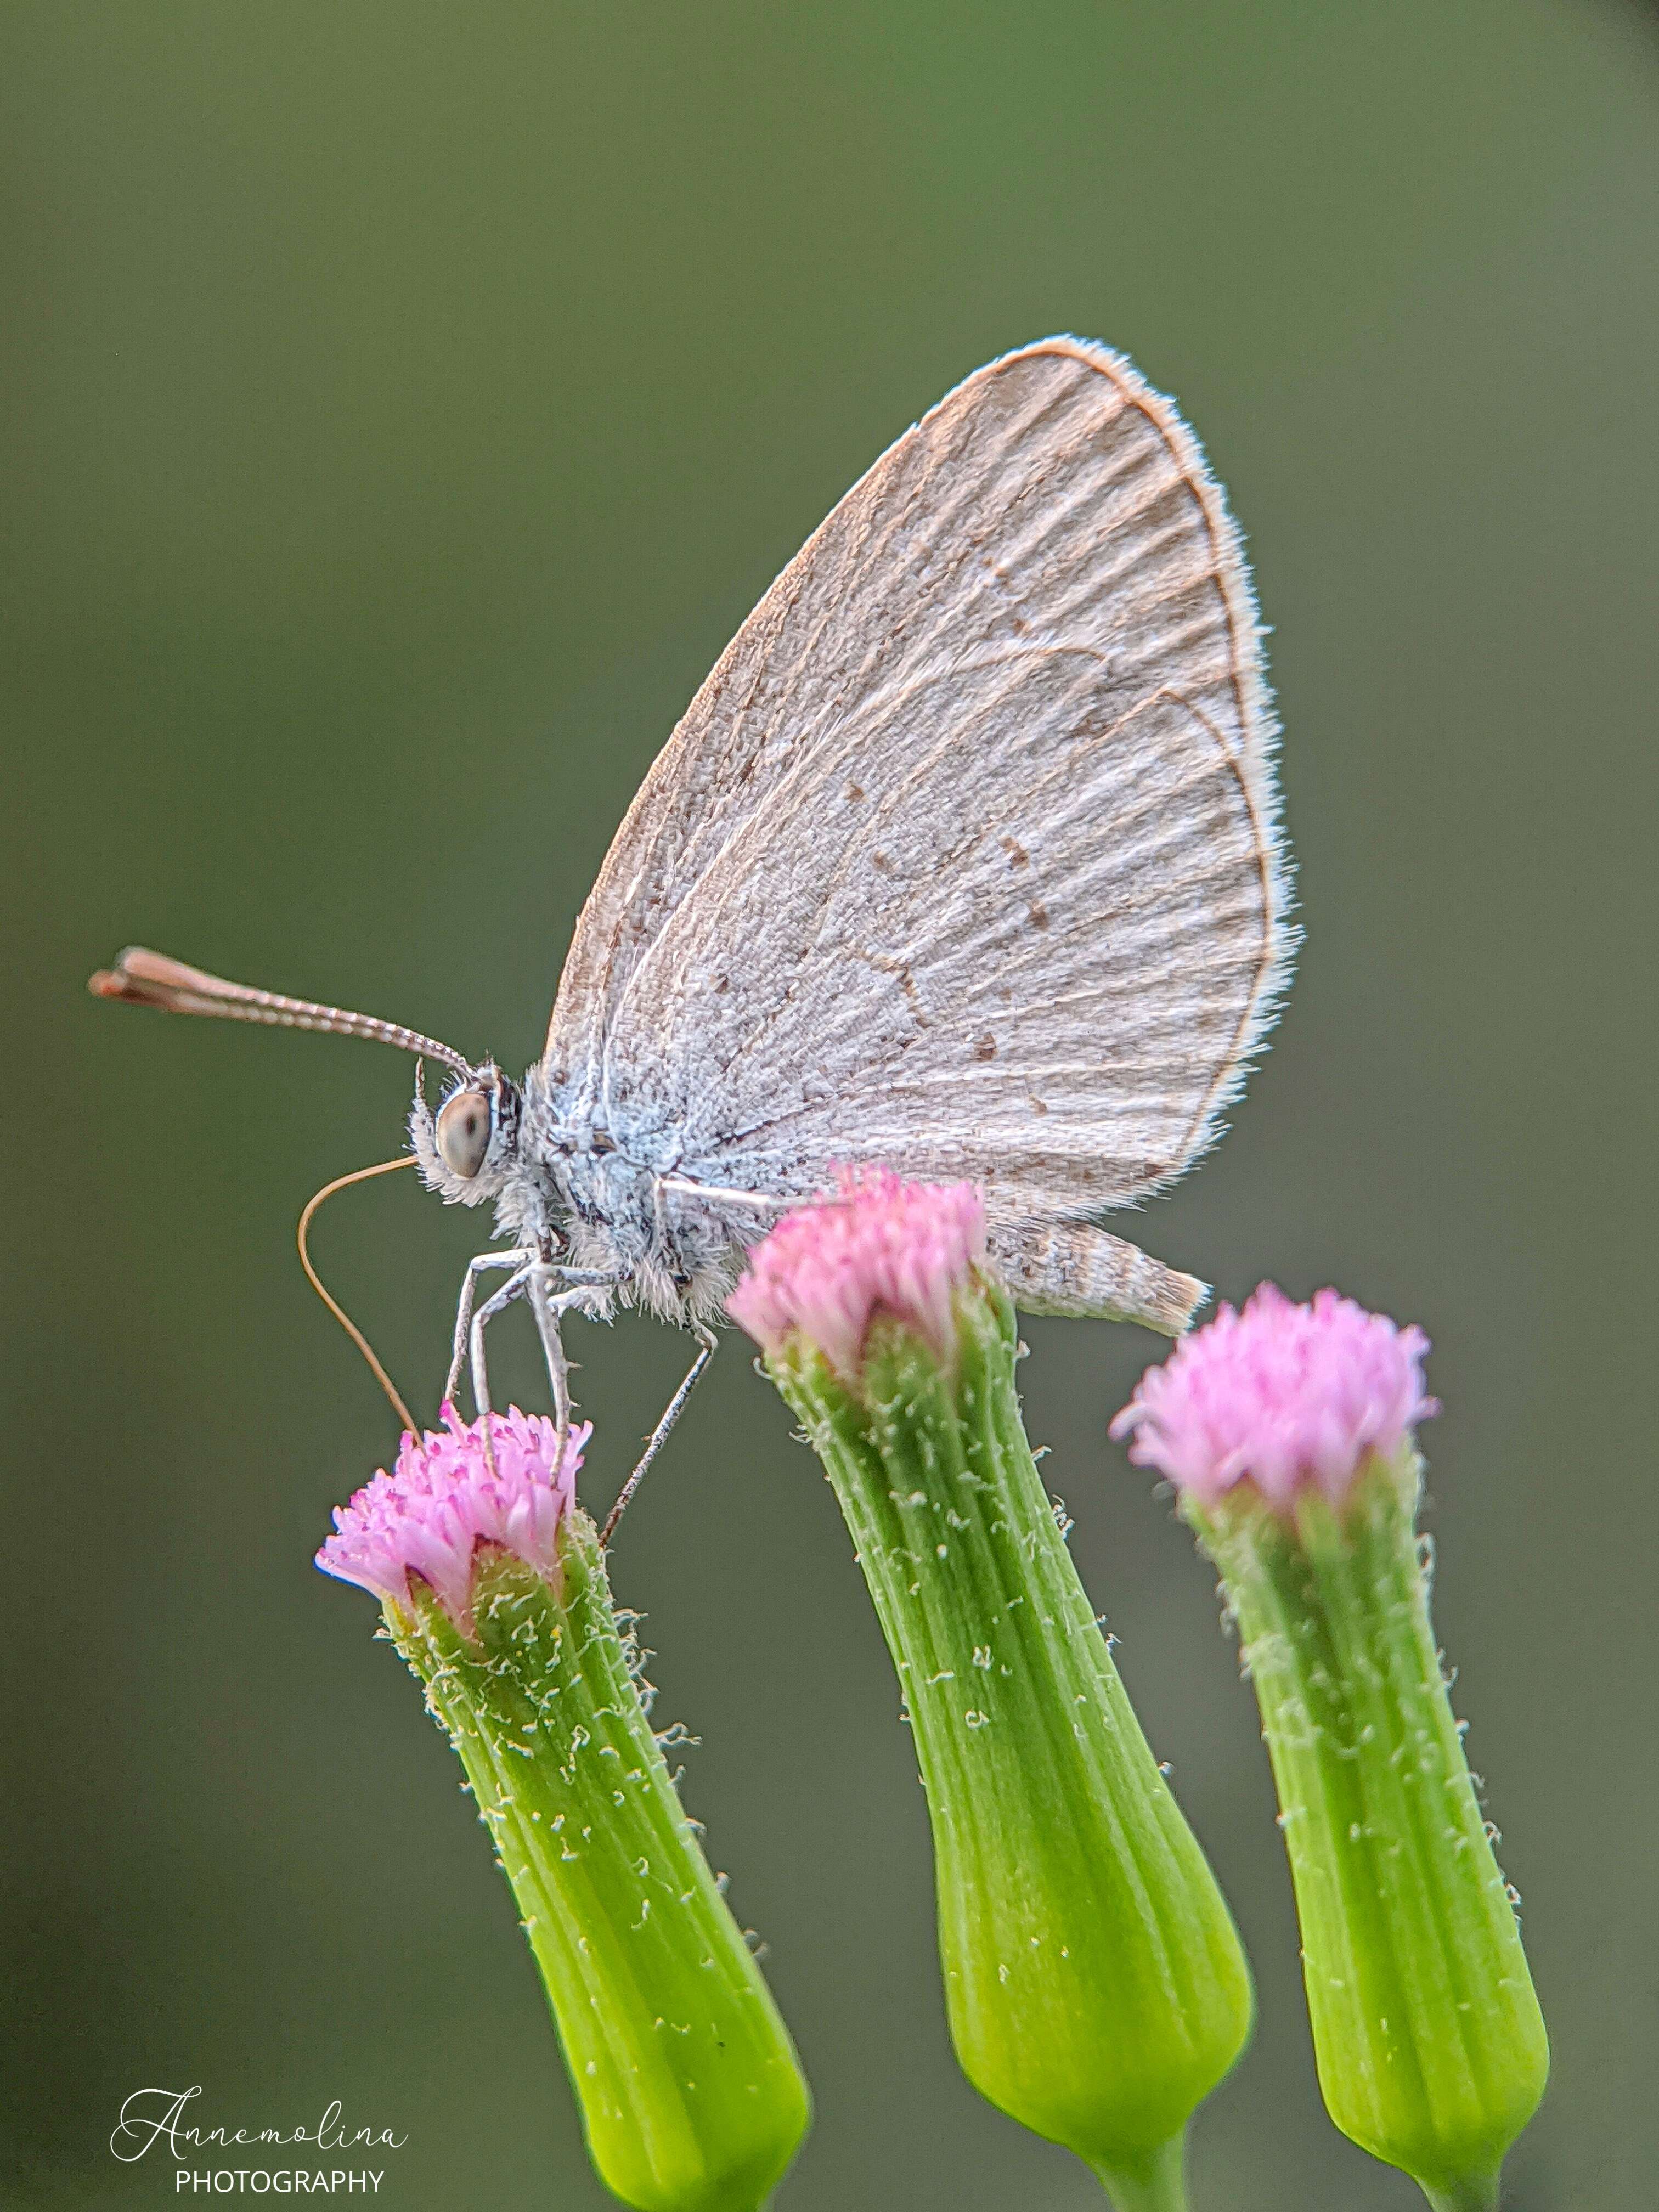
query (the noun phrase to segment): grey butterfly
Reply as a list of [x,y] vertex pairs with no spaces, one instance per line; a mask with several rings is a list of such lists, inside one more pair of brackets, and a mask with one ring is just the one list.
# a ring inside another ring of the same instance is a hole
[[[489,1405],[483,1324],[519,1296],[536,1314],[560,1426],[570,1419],[560,1314],[637,1305],[694,1331],[701,1350],[627,1489],[649,1462],[714,1346],[714,1321],[752,1243],[783,1206],[833,1188],[838,1164],[878,1161],[914,1178],[974,1178],[984,1187],[992,1256],[1027,1310],[1125,1318],[1177,1334],[1205,1291],[1097,1223],[1164,1187],[1208,1147],[1276,1012],[1293,945],[1259,623],[1238,534],[1192,433],[1121,355],[1061,337],[1013,351],[969,376],[882,455],[777,578],[720,659],[644,781],[576,925],[542,1057],[520,1085],[427,1036],[377,1019],[232,984],[134,947],[92,983],[99,994],[189,1012],[377,1037],[445,1064],[452,1081],[434,1114],[418,1085],[409,1130],[422,1177],[451,1204],[495,1203],[499,1249],[471,1263],[458,1316],[450,1391],[469,1358],[479,1410]],[[499,1268],[507,1281],[479,1303],[481,1278]]]

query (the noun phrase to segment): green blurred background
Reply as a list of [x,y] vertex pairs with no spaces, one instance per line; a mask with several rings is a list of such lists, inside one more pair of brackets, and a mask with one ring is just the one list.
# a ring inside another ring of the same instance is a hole
[[[138,2206],[172,2194],[163,2157],[117,2166],[105,2147],[133,2089],[201,2082],[206,2121],[313,2125],[331,2096],[354,2123],[407,2130],[386,2203],[580,2209],[605,2202],[583,2155],[542,1998],[450,1755],[365,1599],[309,1563],[330,1511],[395,1440],[384,1404],[300,1278],[292,1227],[321,1182],[396,1150],[410,1069],[392,1053],[143,1016],[94,1004],[82,979],[134,939],[254,981],[383,1012],[522,1067],[537,1051],[572,919],[632,790],[698,681],[752,599],[842,489],[893,435],[967,370],[1011,343],[1069,328],[1127,349],[1198,426],[1249,532],[1286,726],[1284,771],[1309,936],[1276,1044],[1219,1154],[1140,1224],[1146,1241],[1233,1296],[1269,1274],[1300,1295],[1327,1281],[1421,1321],[1446,1406],[1430,1435],[1440,1620],[1527,1927],[1557,2069],[1544,2111],[1511,2163],[1522,2209],[1647,2207],[1657,2197],[1652,1035],[1659,38],[1613,4],[9,5],[2,20],[14,1855],[6,1924],[7,2203]],[[819,2117],[781,2207],[1085,2207],[1096,2185],[975,2099],[948,2051],[931,1938],[929,1859],[896,1691],[846,1537],[778,1402],[735,1348],[719,1366],[630,1516],[615,1556],[621,1596],[647,1612],[660,1716],[689,1722],[688,1795],[769,1966],[807,2063]],[[1323,2118],[1299,1994],[1295,1927],[1251,1698],[1168,1504],[1103,1439],[1155,1344],[1127,1329],[1034,1325],[1026,1390],[1033,1430],[1160,1753],[1238,1909],[1261,1980],[1254,2048],[1200,2118],[1199,2202],[1407,2212],[1405,2179],[1369,2164]],[[339,1292],[428,1412],[474,1220],[445,1213],[403,1177],[338,1201],[316,1248]],[[601,1503],[685,1358],[683,1341],[638,1320],[582,1330]],[[498,1371],[538,1403],[521,1315],[498,1330]]]

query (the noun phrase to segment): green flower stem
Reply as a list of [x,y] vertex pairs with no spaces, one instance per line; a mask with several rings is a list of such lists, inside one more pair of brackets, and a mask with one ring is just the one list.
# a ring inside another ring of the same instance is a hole
[[644,2212],[755,2212],[786,2169],[808,2124],[809,2097],[790,2040],[743,1935],[721,1898],[650,1728],[612,1609],[602,1552],[591,1522],[577,1510],[562,1528],[560,1589],[508,1553],[481,1547],[475,1577],[476,1642],[466,1639],[422,1584],[411,1610],[387,1606],[388,1630],[453,1741],[512,1886],[546,1987],[597,2171],[617,2196]]
[[823,1462],[848,1522],[903,1691],[927,1799],[935,1844],[939,1927],[950,2026],[963,2070],[992,2103],[1087,2160],[1125,2212],[1181,2212],[1182,2145],[1190,2112],[1230,2069],[1248,2037],[1252,2011],[1249,1972],[1226,1905],[1137,1723],[1042,1486],[1019,1417],[1013,1311],[1000,1291],[958,1299],[959,1353],[953,1375],[899,1324],[878,1318],[870,1331],[860,1397],[847,1392],[820,1354],[797,1335],[769,1367]]
[[1468,2185],[1443,2190],[1423,2183],[1424,2193],[1433,2212],[1499,2212],[1501,2183],[1497,2172],[1472,2181]]
[[1414,1531],[1420,1465],[1408,1443],[1394,1462],[1371,1461],[1340,1510],[1319,1494],[1304,1492],[1286,1520],[1241,1486],[1212,1507],[1183,1506],[1220,1573],[1258,1698],[1275,1778],[1300,1921],[1307,1993],[1324,2102],[1335,2124],[1368,2152],[1412,2173],[1440,2212],[1486,2212],[1497,2204],[1500,2161],[1540,2102],[1548,2067],[1547,2043],[1507,1887],[1497,1864],[1442,1675],[1429,1610],[1429,1582]]
[[1186,2130],[1184,2126],[1146,2158],[1114,2165],[1096,2165],[1095,2171],[1118,2212],[1188,2212],[1188,2200],[1185,2183]]

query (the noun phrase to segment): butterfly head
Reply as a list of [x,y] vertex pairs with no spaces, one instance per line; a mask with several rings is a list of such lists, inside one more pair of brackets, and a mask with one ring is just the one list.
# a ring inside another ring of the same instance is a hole
[[479,1066],[456,1070],[435,1110],[428,1102],[419,1068],[409,1121],[410,1137],[422,1182],[450,1203],[471,1206],[501,1198],[518,1166],[522,1107],[520,1091],[491,1060]]

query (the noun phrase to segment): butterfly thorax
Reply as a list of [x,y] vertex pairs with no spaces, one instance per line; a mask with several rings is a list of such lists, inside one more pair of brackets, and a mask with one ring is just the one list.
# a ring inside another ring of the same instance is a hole
[[517,1087],[489,1063],[458,1077],[449,1093],[487,1097],[490,1103],[489,1144],[474,1174],[461,1176],[446,1161],[437,1140],[438,1117],[418,1089],[408,1127],[422,1181],[452,1205],[494,1204],[497,1235],[523,1247],[538,1247],[572,1268],[609,1277],[615,1288],[597,1287],[590,1306],[601,1313],[615,1304],[635,1306],[676,1322],[715,1317],[740,1270],[745,1247],[765,1224],[685,1187],[675,1134],[631,1126],[619,1135],[611,1130],[595,1103],[534,1067]]
[[716,1315],[741,1268],[744,1247],[758,1224],[733,1219],[718,1203],[670,1186],[680,1158],[673,1133],[612,1132],[594,1104],[572,1094],[570,1086],[550,1085],[538,1066],[526,1077],[520,1125],[496,1201],[500,1230],[521,1238],[548,1237],[571,1266],[615,1275],[617,1300],[677,1322]]

